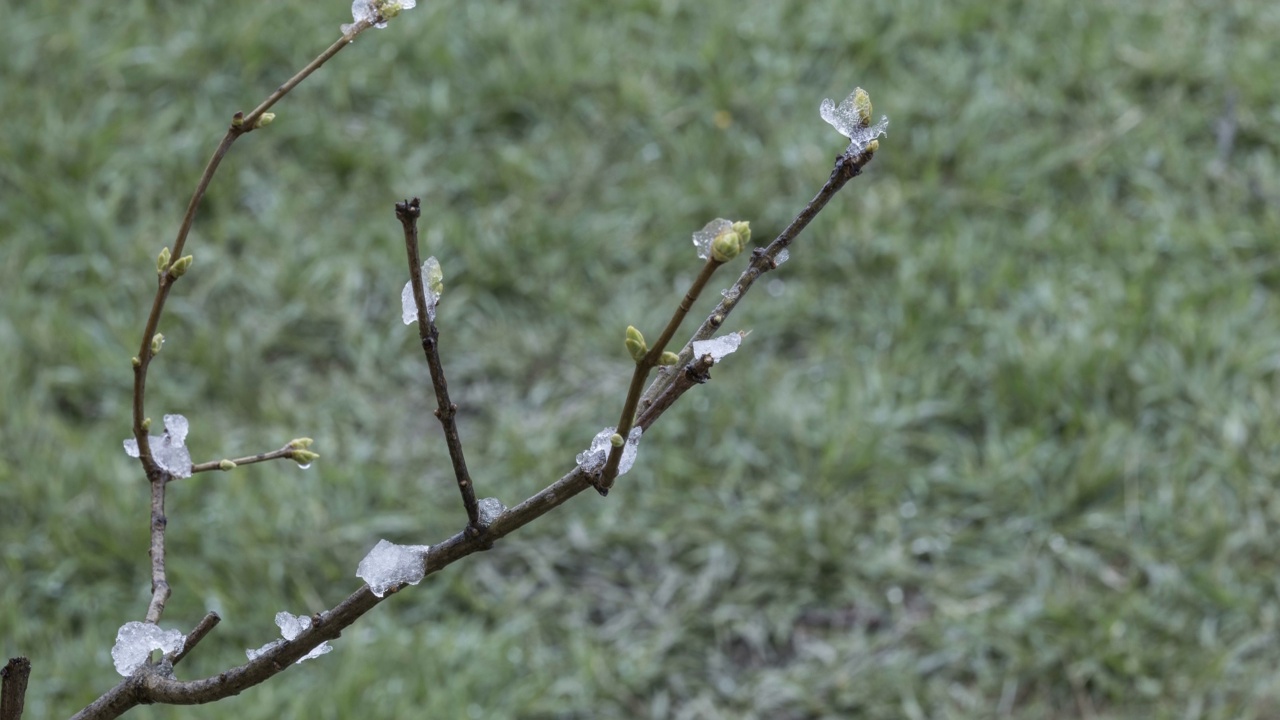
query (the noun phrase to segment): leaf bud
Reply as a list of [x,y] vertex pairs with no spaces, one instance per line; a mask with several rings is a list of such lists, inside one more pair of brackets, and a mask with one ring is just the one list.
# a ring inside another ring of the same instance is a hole
[[679,354],[669,351],[664,351],[659,359],[659,365],[668,366],[674,365],[679,361]]
[[306,437],[301,437],[292,440],[288,443],[288,447],[297,450],[302,450],[310,447],[314,442],[312,438]]
[[193,255],[188,255],[180,258],[174,262],[170,269],[170,273],[176,278],[183,276],[189,269],[193,262]]
[[161,348],[164,343],[165,339],[162,333],[156,333],[152,339],[150,348],[153,356],[159,353]]
[[632,358],[637,362],[641,361],[645,356],[648,350],[643,336],[638,329],[633,326],[628,326],[626,333],[625,345]]
[[274,121],[276,114],[268,112],[266,113],[262,113],[257,120],[254,126],[255,129],[259,128],[263,128],[269,125]]
[[236,463],[228,459],[222,459],[219,464],[219,469],[223,471],[231,471],[237,467]]
[[621,434],[615,433],[609,437],[610,444],[614,447],[621,447],[624,445],[625,441]]
[[170,262],[171,254],[170,250],[166,245],[160,252],[157,258],[156,264],[157,274],[162,275],[168,270]]
[[718,262],[724,263],[736,257],[741,251],[744,245],[740,234],[732,229],[720,234],[713,240],[711,250],[712,258]]
[[859,87],[854,91],[853,103],[863,127],[869,127],[871,123],[873,107],[868,93],[863,89]]

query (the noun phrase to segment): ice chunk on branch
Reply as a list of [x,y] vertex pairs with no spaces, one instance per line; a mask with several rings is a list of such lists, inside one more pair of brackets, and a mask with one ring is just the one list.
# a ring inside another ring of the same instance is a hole
[[819,107],[821,118],[850,140],[849,152],[856,155],[865,152],[873,141],[886,133],[889,122],[887,117],[883,116],[877,123],[871,125],[872,107],[869,95],[861,87],[857,89],[837,106],[831,99],[824,99]]
[[[153,458],[161,468],[175,478],[191,477],[193,464],[189,450],[184,446],[189,427],[188,421],[183,415],[164,415],[164,436],[148,436]],[[137,458],[141,455],[136,438],[131,438],[124,441],[124,449],[130,457]]]
[[425,559],[430,546],[424,545],[398,545],[383,539],[359,562],[356,576],[365,581],[376,596],[382,597],[394,587],[405,584],[414,585],[420,582],[425,574]]
[[[284,640],[274,640],[257,649],[246,649],[246,656],[251,661],[288,641],[294,640],[303,632],[311,627],[312,619],[306,615],[296,616],[282,610],[275,617],[275,622],[280,629]],[[306,660],[312,659],[331,652],[333,648],[325,641],[311,650],[308,654],[297,660],[295,664],[299,664]]]
[[717,363],[726,356],[736,351],[742,342],[743,334],[738,332],[734,332],[711,339],[692,342],[693,356],[695,360],[707,355],[712,357],[713,363]]
[[416,0],[354,0],[351,8],[354,23],[341,25],[341,30],[344,35],[348,34],[354,28],[355,24],[364,21],[370,22],[374,27],[381,29],[387,27],[387,21],[395,17],[403,10],[411,9],[416,6]]
[[[429,321],[434,322],[436,306],[443,290],[443,277],[441,265],[435,257],[431,256],[423,263],[422,272],[424,291],[426,298],[426,310]],[[411,281],[406,283],[402,291],[402,319],[405,325],[409,325],[416,321],[418,317],[416,304]]]
[[[599,432],[593,439],[589,448],[576,456],[577,464],[588,472],[597,472],[603,468],[605,464],[612,446],[612,438],[616,433],[616,429],[613,425]],[[642,433],[642,428],[638,426],[632,428],[625,443],[618,467],[618,476],[623,475],[631,469],[638,453],[638,446]]]
[[732,221],[722,218],[718,218],[706,224],[704,228],[694,233],[692,239],[699,258],[705,260],[711,258],[712,244],[717,237],[724,233],[731,231],[733,227]]
[[479,500],[478,507],[478,518],[480,525],[487,528],[498,517],[507,510],[506,506],[501,503],[501,501],[494,497],[490,497]]
[[186,638],[179,630],[163,630],[158,625],[134,621],[127,623],[119,628],[115,644],[110,652],[117,672],[123,676],[129,676],[147,661],[152,651],[159,650],[166,654],[177,652],[184,646]]

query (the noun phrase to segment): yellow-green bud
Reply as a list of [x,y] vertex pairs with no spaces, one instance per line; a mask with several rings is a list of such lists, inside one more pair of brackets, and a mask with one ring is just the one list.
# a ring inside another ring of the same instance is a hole
[[858,113],[861,123],[863,127],[869,127],[871,123],[872,113],[872,104],[868,93],[858,86],[854,93],[854,106]]
[[740,221],[733,223],[732,230],[740,235],[744,250],[751,239],[751,231],[749,221]]
[[625,441],[621,434],[615,433],[610,437],[610,444],[614,447],[622,447]]
[[878,139],[872,139],[868,144],[864,152],[867,154],[872,154],[876,152],[879,147],[879,143]]
[[300,465],[307,465],[319,457],[318,453],[303,449],[297,449],[293,451],[291,458]]
[[136,368],[140,368],[142,364],[140,357],[134,356],[131,360],[132,367]]
[[382,15],[384,20],[389,20],[395,17],[400,13],[402,8],[398,1],[384,2],[378,2],[377,12]]
[[237,467],[236,463],[228,459],[222,459],[219,464],[219,469],[223,471],[231,471]]
[[679,356],[676,352],[666,351],[662,353],[659,359],[659,365],[668,366],[676,364],[679,360]]
[[143,420],[141,424],[142,430],[145,432],[149,431],[151,424],[151,418],[148,417]]
[[732,229],[719,235],[712,241],[712,258],[718,262],[726,262],[736,257],[741,251],[744,245],[740,234]]
[[255,124],[254,128],[262,128],[271,124],[274,120],[276,116],[275,113],[268,113],[270,112],[260,115]]
[[159,253],[156,263],[157,273],[163,275],[168,270],[170,262],[171,254],[170,249],[166,246]]
[[291,440],[288,444],[288,447],[297,450],[302,450],[310,447],[314,441],[308,437],[302,437]]
[[625,345],[629,353],[634,360],[638,362],[642,360],[647,353],[648,349],[642,334],[633,326],[628,326],[626,333]]
[[427,287],[434,296],[438,299],[443,293],[443,277],[442,268],[438,262],[428,262],[428,271],[425,279]]
[[189,269],[193,262],[193,255],[188,255],[180,258],[174,262],[170,269],[170,273],[176,278],[183,276]]
[[154,355],[158,354],[165,340],[164,336],[160,333],[156,333],[152,339],[150,348],[153,356]]

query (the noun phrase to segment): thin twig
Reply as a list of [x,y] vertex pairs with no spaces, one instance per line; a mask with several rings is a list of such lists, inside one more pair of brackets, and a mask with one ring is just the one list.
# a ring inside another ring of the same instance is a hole
[[160,480],[151,482],[151,511],[149,556],[151,560],[152,594],[145,619],[149,623],[158,623],[171,592],[167,579],[165,557],[165,538],[167,523],[167,518],[164,511],[167,474],[163,474]]
[[843,154],[837,157],[829,179],[815,196],[780,234],[767,246],[753,251],[751,261],[732,287],[726,291],[723,299],[694,333],[679,354],[679,362],[668,370],[662,371],[642,396],[639,406],[643,411],[677,378],[673,370],[688,364],[692,359],[692,343],[711,337],[722,325],[756,280],[763,274],[777,268],[776,258],[781,251],[787,248],[847,182],[861,173],[863,168],[875,155],[869,151],[858,155]]
[[449,399],[447,383],[438,350],[438,328],[428,312],[419,251],[417,221],[420,216],[420,203],[418,198],[395,204],[396,216],[402,225],[410,273],[410,281],[417,311],[420,340],[427,362],[438,405],[435,415],[441,422],[457,483],[469,521],[468,530],[477,534],[482,531],[474,488],[466,463],[455,419],[458,406]]
[[19,656],[8,660],[4,668],[0,670],[0,720],[20,720],[24,710],[25,698],[31,667],[30,660],[24,656]]
[[[287,445],[280,449],[245,457],[230,459],[229,461],[236,466],[240,466],[259,463],[279,459],[292,459],[297,449]],[[210,461],[193,465],[191,474],[220,470],[224,470],[223,465],[227,460],[220,460],[216,461]]]
[[600,495],[607,496],[615,480],[626,440],[632,428],[643,385],[651,369],[659,365],[659,360],[669,342],[714,273],[723,263],[710,256],[676,309],[658,340],[636,364],[620,418],[615,431],[624,438],[624,446],[612,446],[608,457],[595,486]]
[[170,657],[171,665],[175,666],[198,645],[201,640],[220,622],[220,616],[215,612],[210,611],[186,637],[183,647]]

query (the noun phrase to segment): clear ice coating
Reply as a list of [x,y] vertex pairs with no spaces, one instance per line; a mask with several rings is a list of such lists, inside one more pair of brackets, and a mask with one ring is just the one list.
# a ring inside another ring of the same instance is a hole
[[[246,649],[246,656],[251,661],[288,641],[294,640],[304,631],[310,628],[312,624],[311,618],[307,616],[296,616],[284,611],[276,613],[275,622],[281,631],[284,640],[274,640],[257,649]],[[332,647],[326,641],[315,647],[306,655],[297,660],[295,664],[299,664],[304,661],[315,658],[332,651]]]
[[158,625],[134,621],[127,623],[119,628],[115,644],[112,649],[111,653],[116,671],[123,676],[129,676],[146,662],[153,650],[160,650],[165,654],[176,652],[184,646],[186,638],[182,633],[176,630],[162,630]]
[[737,350],[742,340],[742,333],[734,332],[708,340],[696,341],[691,344],[694,358],[700,358],[706,355],[711,355],[713,363],[717,363],[726,356]]
[[[577,464],[589,472],[596,472],[603,468],[607,460],[612,445],[609,439],[615,434],[616,429],[613,425],[599,432],[593,439],[589,448],[576,456]],[[638,452],[638,446],[643,430],[637,425],[630,431],[621,456],[617,475],[621,476],[630,470],[634,463]]]
[[874,125],[864,126],[859,108],[855,100],[859,90],[855,89],[846,99],[837,106],[831,99],[824,99],[819,107],[821,118],[850,140],[850,147],[848,151],[854,154],[861,154],[872,140],[886,134],[889,121],[885,115]]
[[375,23],[372,27],[383,28],[387,26],[385,19],[393,17],[402,10],[410,9],[416,6],[416,0],[353,0],[352,7],[353,24],[342,24],[341,30],[344,35],[348,34],[354,27],[356,23],[363,21],[375,21],[380,14],[385,18],[382,22]]
[[358,566],[356,576],[365,581],[376,596],[381,597],[393,587],[403,584],[415,585],[424,578],[424,560],[430,546],[424,545],[403,546],[395,544],[383,539],[362,559]]
[[478,503],[478,508],[479,522],[481,526],[487,527],[499,516],[507,510],[506,506],[501,503],[497,498],[490,497],[482,499]]
[[[185,446],[185,441],[189,428],[189,422],[183,415],[164,415],[165,432],[163,436],[148,436],[153,458],[161,468],[175,478],[191,477],[193,464],[189,451]],[[140,452],[136,439],[130,438],[123,442],[125,451],[130,457],[137,458]]]
[[[422,269],[423,281],[426,298],[426,310],[429,320],[434,322],[436,306],[443,289],[443,276],[441,266],[435,257],[431,256],[424,263]],[[417,320],[417,309],[413,294],[412,281],[406,283],[402,291],[402,321],[408,326]]]
[[706,260],[710,258],[712,242],[722,233],[732,229],[733,222],[722,218],[718,218],[706,224],[702,230],[697,231],[693,234],[692,239],[699,258]]
[[789,258],[789,250],[784,248],[776,254],[774,262],[776,266],[779,266],[786,262]]

